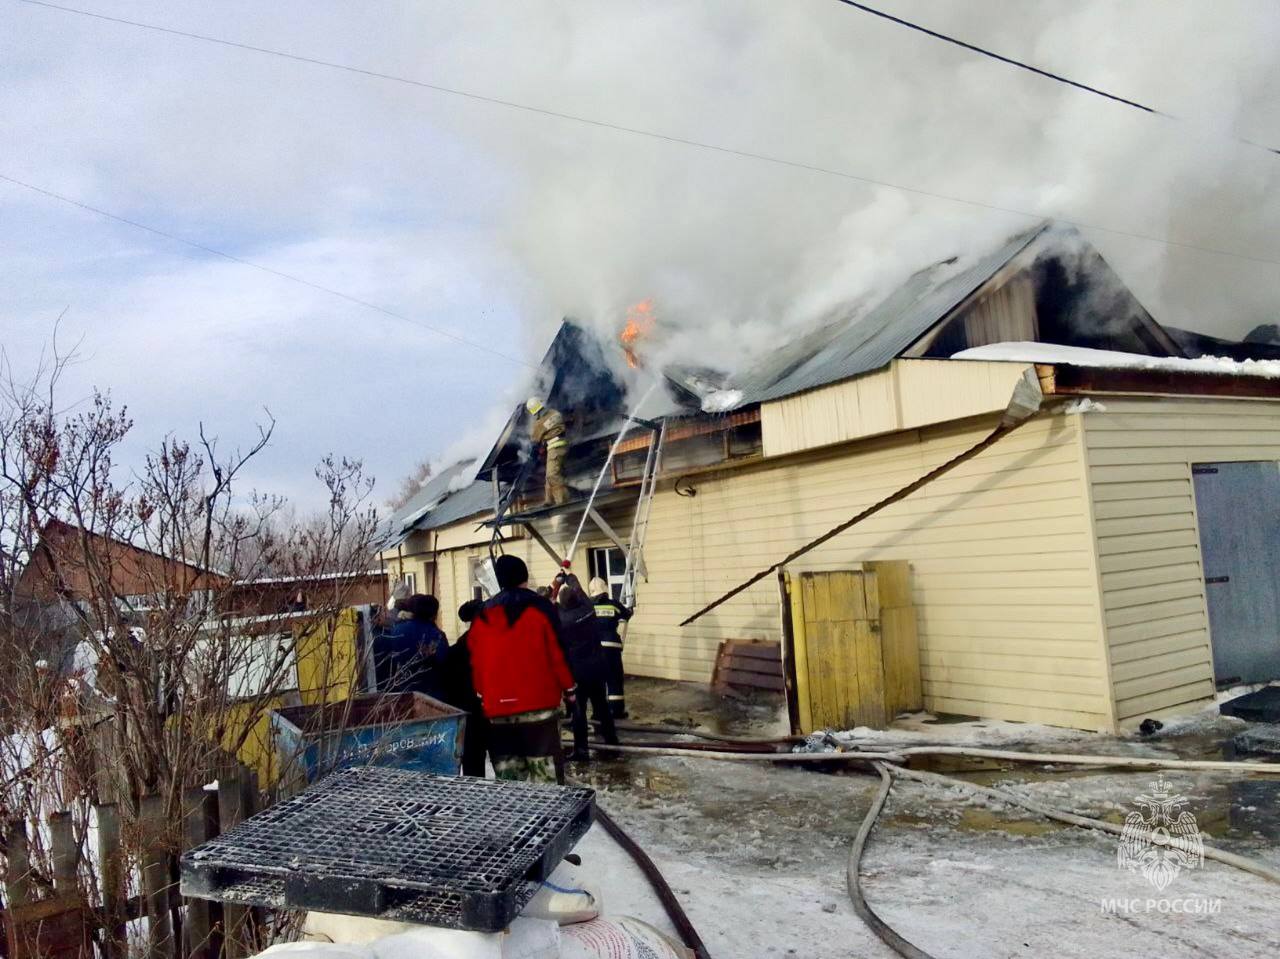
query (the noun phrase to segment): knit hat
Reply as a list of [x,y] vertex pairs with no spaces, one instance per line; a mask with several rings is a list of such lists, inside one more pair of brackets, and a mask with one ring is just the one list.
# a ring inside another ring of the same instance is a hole
[[606,594],[610,592],[608,585],[605,580],[599,577],[594,577],[589,581],[588,588],[589,595],[594,597],[602,594]]
[[528,568],[524,561],[513,555],[501,555],[494,562],[494,571],[499,587],[504,590],[521,586],[528,582],[529,576]]

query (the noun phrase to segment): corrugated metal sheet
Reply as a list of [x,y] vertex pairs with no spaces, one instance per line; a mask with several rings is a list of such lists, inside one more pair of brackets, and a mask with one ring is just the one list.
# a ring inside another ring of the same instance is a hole
[[481,481],[475,481],[468,487],[452,494],[427,514],[425,518],[416,525],[416,529],[436,529],[469,517],[491,511],[493,506],[493,492],[491,484]]
[[475,460],[463,460],[443,470],[435,476],[402,507],[393,514],[384,528],[379,547],[379,552],[393,549],[405,542],[414,531],[438,528],[490,509],[492,505],[492,489],[489,483],[476,480],[461,489],[451,491],[450,486],[461,481],[461,477],[475,469]]
[[450,487],[463,472],[469,469],[474,471],[475,459],[469,459],[460,461],[444,469],[428,481],[414,496],[392,515],[388,523],[389,532],[394,535],[401,531],[413,529],[418,521],[449,495]]
[[739,406],[774,400],[885,367],[1048,228],[1047,221],[1015,236],[968,267],[955,272],[943,262],[920,271],[881,302],[861,316],[845,317],[821,328],[773,354],[767,362],[735,378],[733,385],[744,394]]

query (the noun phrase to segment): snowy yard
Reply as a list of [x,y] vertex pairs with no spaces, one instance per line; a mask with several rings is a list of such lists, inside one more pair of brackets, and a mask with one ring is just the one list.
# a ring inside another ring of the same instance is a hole
[[[1280,945],[1279,890],[1263,879],[1214,862],[1183,872],[1161,893],[1142,876],[1118,868],[1116,838],[1054,824],[941,787],[898,783],[868,847],[863,882],[869,903],[899,932],[936,957],[1047,956],[1274,956]],[[597,787],[599,801],[659,863],[716,958],[766,956],[846,957],[893,955],[855,917],[844,888],[847,850],[876,787],[871,775],[686,759],[630,757],[571,769],[574,778]],[[1280,781],[1227,774],[1177,771],[1166,777],[1185,797],[1208,843],[1280,868]],[[1036,767],[998,768],[965,773],[983,783],[1004,785],[1049,804],[1119,823],[1156,776],[1150,772],[1046,772]],[[1244,726],[1210,716],[1174,725],[1154,740],[1124,739],[1023,727],[1019,748],[1052,750],[1147,755],[1156,750],[1189,758],[1223,758],[1216,745]],[[603,868],[608,912],[632,912],[668,929],[659,907],[630,861],[597,828],[578,848],[588,862]],[[691,689],[666,690],[654,683],[647,720],[711,721]],[[736,731],[758,733],[772,722],[767,710],[747,710],[729,718]],[[990,732],[1004,745],[1012,741],[1007,723],[948,730],[964,740]],[[1130,908],[1104,909],[1112,899],[1128,903]]]

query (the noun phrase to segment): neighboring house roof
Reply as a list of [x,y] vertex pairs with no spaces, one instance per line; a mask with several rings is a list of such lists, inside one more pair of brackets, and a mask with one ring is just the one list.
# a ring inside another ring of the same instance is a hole
[[[230,578],[217,570],[203,568],[188,560],[164,554],[121,539],[111,537],[52,518],[41,529],[38,541],[30,559],[20,575],[16,588],[20,594],[50,598],[60,593],[81,596],[89,594],[98,582],[87,565],[95,558],[107,576],[113,591],[122,596],[165,589],[207,589],[228,583]],[[82,533],[87,539],[87,545],[80,542]]]
[[732,386],[743,394],[735,406],[770,401],[879,369],[890,363],[966,299],[1050,227],[1046,221],[1005,241],[1001,246],[957,271],[952,262],[940,262],[916,272],[901,286],[861,316],[845,316],[793,341],[791,345],[772,354],[766,361],[732,379]]
[[304,584],[309,583],[366,577],[385,577],[386,573],[381,569],[371,569],[354,571],[278,576],[270,576],[251,579],[236,580],[232,585],[239,587],[266,585],[279,585],[300,583]]

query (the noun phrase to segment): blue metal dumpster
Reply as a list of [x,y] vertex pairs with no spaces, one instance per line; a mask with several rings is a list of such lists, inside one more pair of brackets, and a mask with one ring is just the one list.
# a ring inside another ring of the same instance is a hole
[[300,771],[310,783],[337,769],[358,765],[378,765],[444,775],[458,775],[467,714],[421,692],[361,696],[327,705],[285,707],[272,711],[272,726],[284,770]]

